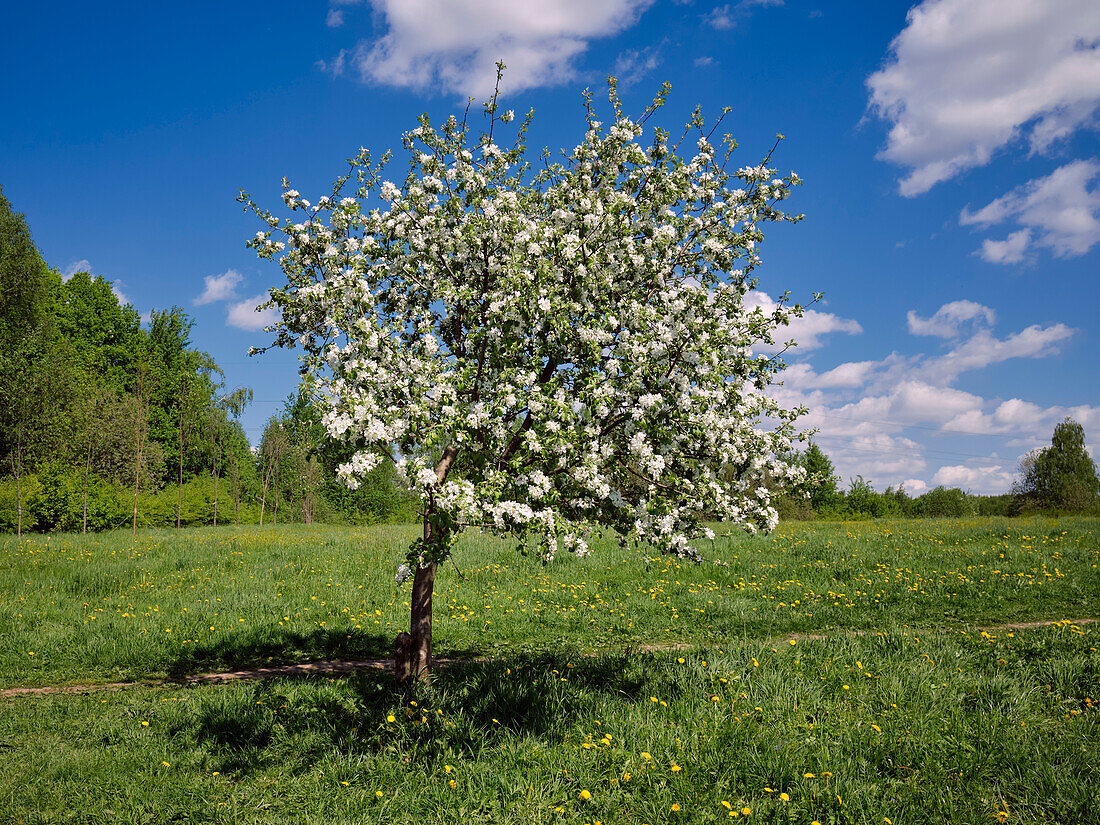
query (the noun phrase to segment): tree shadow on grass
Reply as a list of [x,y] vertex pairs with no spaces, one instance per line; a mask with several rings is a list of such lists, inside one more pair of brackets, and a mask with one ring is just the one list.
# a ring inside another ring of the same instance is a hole
[[386,753],[429,770],[438,762],[464,755],[474,758],[486,749],[527,737],[556,742],[580,721],[591,718],[610,695],[627,702],[648,701],[646,697],[656,689],[674,690],[662,669],[646,668],[647,656],[613,655],[590,657],[552,655],[457,663],[435,669],[431,684],[398,688],[389,672],[361,671],[347,678],[270,679],[199,695],[178,723],[175,733],[192,736],[223,773],[248,774],[274,764],[302,773],[334,754],[366,757]]
[[306,633],[296,632],[280,627],[263,627],[235,634],[221,636],[211,641],[188,646],[168,668],[169,679],[179,679],[198,673],[250,669],[321,660],[346,659],[370,659],[392,656],[392,640],[381,634],[367,634],[355,630],[318,628]]

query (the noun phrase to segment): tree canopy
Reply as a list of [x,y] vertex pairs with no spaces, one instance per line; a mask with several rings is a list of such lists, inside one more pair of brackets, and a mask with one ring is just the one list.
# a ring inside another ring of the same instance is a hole
[[727,134],[715,144],[698,109],[677,142],[657,127],[647,147],[640,142],[646,121],[665,103],[667,85],[637,121],[628,117],[610,80],[611,123],[605,126],[586,93],[587,128],[579,145],[556,161],[545,151],[537,169],[525,159],[530,113],[501,146],[514,113],[500,110],[495,96],[485,105],[486,129],[475,134],[465,118],[449,117],[436,129],[426,115],[402,138],[412,166],[401,186],[383,177],[389,154],[377,163],[362,149],[329,194],[312,204],[284,181],[283,201],[302,218],[280,220],[241,194],[267,226],[251,243],[262,257],[277,259],[288,281],[271,295],[281,314],[275,343],[305,349],[304,371],[315,389],[327,434],[356,448],[339,472],[351,486],[388,456],[424,500],[425,530],[408,557],[415,570],[413,624],[417,670],[427,667],[433,573],[461,529],[473,525],[510,532],[537,544],[546,560],[563,548],[584,554],[593,524],[683,556],[698,557],[695,541],[709,535],[699,516],[710,513],[749,530],[774,528],[777,518],[767,483],[803,473],[777,457],[789,450],[796,410],[783,410],[763,392],[784,364],[760,350],[798,308],[782,302],[771,312],[746,306],[766,222],[799,220],[779,208],[799,177],[781,176],[765,162],[732,170],[727,167],[736,143]]

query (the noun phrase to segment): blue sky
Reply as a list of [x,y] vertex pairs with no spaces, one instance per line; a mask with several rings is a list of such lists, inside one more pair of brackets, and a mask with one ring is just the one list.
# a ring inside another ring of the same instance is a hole
[[253,441],[296,384],[296,355],[282,351],[250,359],[246,350],[267,340],[252,306],[281,273],[244,246],[259,227],[234,199],[240,187],[279,214],[283,175],[309,199],[325,193],[357,147],[400,150],[400,136],[424,110],[438,120],[491,87],[494,61],[505,59],[507,107],[535,111],[532,146],[573,147],[584,129],[579,93],[616,73],[628,106],[639,112],[665,79],[673,88],[661,125],[680,125],[698,102],[709,114],[731,105],[727,127],[740,143],[737,165],[755,164],[780,132],[786,135],[773,164],[805,179],[789,205],[807,220],[773,230],[764,243],[759,303],[788,290],[800,301],[821,290],[826,298],[792,330],[800,342],[778,396],[812,409],[806,421],[845,479],[855,475],[920,492],[941,483],[987,493],[1007,490],[1021,453],[1048,442],[1055,423],[1070,414],[1084,425],[1094,457],[1100,458],[1100,138],[1100,5],[1090,0],[928,0],[924,3],[660,0],[343,0],[220,4],[18,4],[7,10],[0,38],[0,186],[26,218],[48,263],[65,273],[84,267],[108,279],[141,313],[178,304],[195,318],[194,342],[223,365],[228,387],[251,385],[257,398],[242,420]]

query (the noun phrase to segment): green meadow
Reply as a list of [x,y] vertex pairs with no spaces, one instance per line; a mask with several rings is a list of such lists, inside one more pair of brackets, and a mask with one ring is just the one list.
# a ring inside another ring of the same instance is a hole
[[880,823],[1100,822],[1100,626],[1079,620],[1100,618],[1100,519],[1067,518],[785,523],[772,536],[719,536],[698,565],[602,539],[586,559],[563,555],[547,567],[503,539],[469,532],[438,577],[435,598],[435,654],[465,661],[437,668],[432,684],[398,692],[387,673],[371,670],[347,676],[186,685],[186,675],[317,660],[385,658],[408,619],[409,585],[396,585],[393,573],[416,529],[412,526],[229,528],[0,539],[0,689],[136,681],[133,687],[0,697],[0,822],[274,822],[285,823],[418,822],[672,823],[685,822]]

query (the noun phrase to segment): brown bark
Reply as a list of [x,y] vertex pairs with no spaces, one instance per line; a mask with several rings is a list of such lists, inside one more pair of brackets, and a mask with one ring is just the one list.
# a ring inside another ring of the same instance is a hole
[[[410,638],[408,654],[408,673],[403,673],[399,663],[395,662],[395,675],[400,683],[411,677],[421,681],[430,681],[432,634],[432,600],[437,563],[433,562],[418,568],[415,573],[411,600],[410,623]],[[436,513],[434,499],[430,499],[423,521],[423,537],[425,546],[429,553],[434,553],[434,547],[444,546],[449,538],[444,531],[433,530],[432,518]],[[444,481],[458,454],[457,448],[450,446],[445,449],[441,460],[434,471],[440,484]]]

